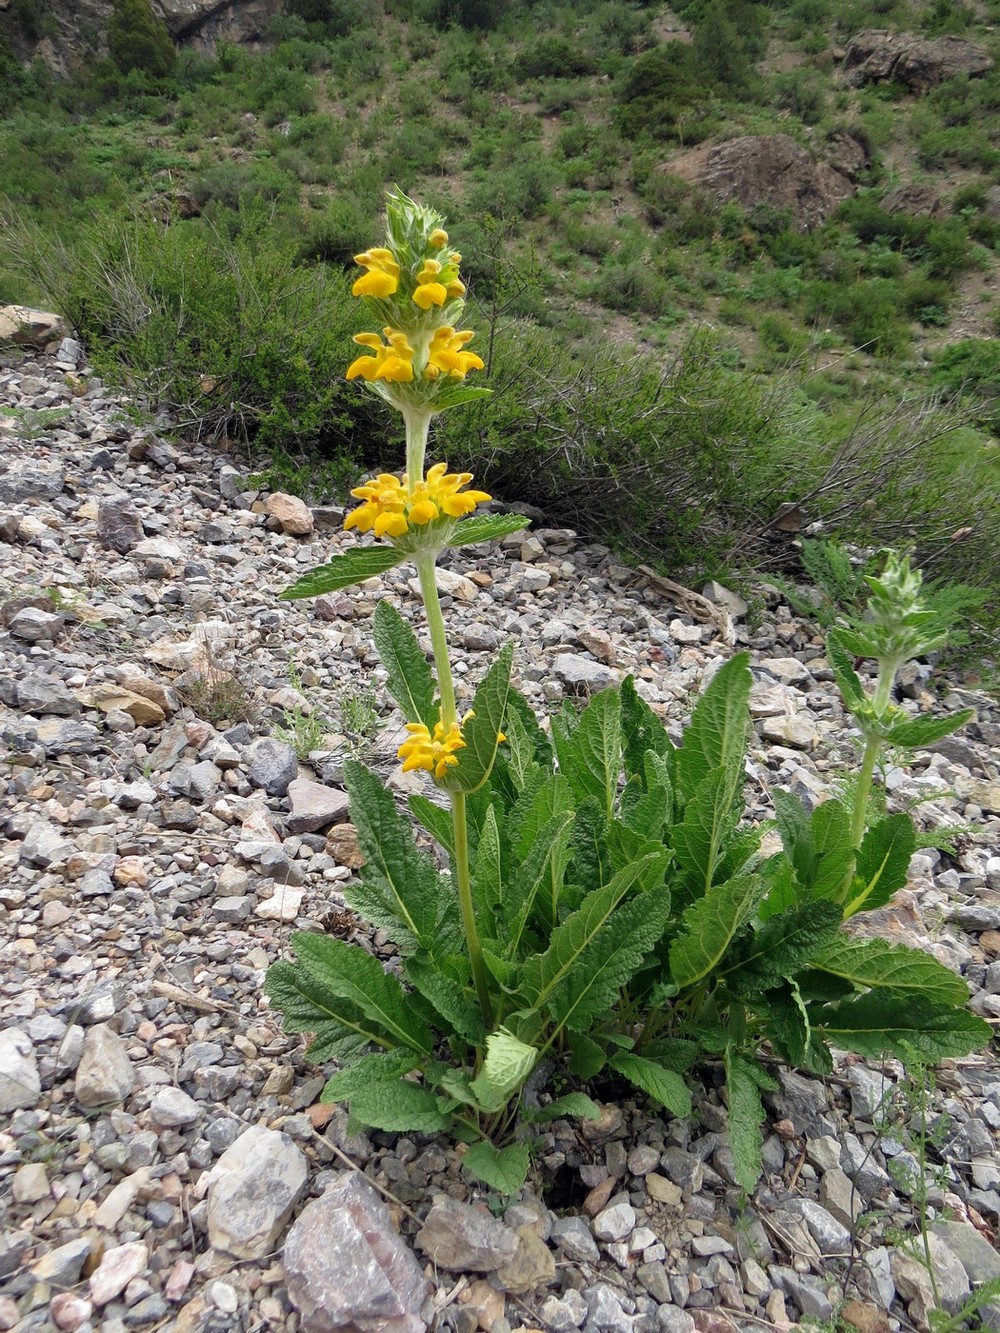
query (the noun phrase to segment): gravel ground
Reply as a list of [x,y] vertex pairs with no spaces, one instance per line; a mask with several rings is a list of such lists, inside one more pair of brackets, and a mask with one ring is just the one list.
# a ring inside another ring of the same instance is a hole
[[[781,1071],[782,1092],[769,1097],[764,1177],[748,1202],[734,1184],[719,1089],[706,1081],[691,1122],[662,1119],[610,1089],[600,1123],[548,1127],[533,1185],[499,1217],[447,1142],[419,1135],[349,1134],[343,1109],[318,1104],[325,1070],[309,1067],[262,997],[262,977],[298,927],[365,937],[341,896],[358,860],[339,777],[345,756],[363,754],[404,794],[420,781],[395,765],[403,720],[387,707],[369,627],[375,600],[386,596],[422,630],[420,607],[403,571],[312,603],[278,603],[279,591],[342,546],[341,512],[250,491],[225,453],[172,443],[134,424],[67,343],[59,351],[0,354],[0,716],[4,838],[0,863],[0,1330],[422,1330],[617,1333],[717,1333],[841,1317],[862,1333],[927,1326],[934,1300],[955,1311],[974,1287],[1000,1273],[994,1233],[1000,1219],[1000,1067],[992,1050],[940,1069],[931,1088],[917,1088],[902,1067],[843,1059],[826,1083]],[[775,785],[814,801],[858,755],[815,632],[775,601],[752,633],[738,603],[710,587],[710,602],[619,565],[606,549],[542,525],[471,555],[442,576],[461,681],[476,682],[504,638],[516,638],[519,685],[540,710],[633,673],[648,701],[679,727],[707,671],[742,645],[752,650],[755,732],[749,766],[749,817],[766,818]],[[893,804],[916,801],[925,827],[963,823],[957,856],[924,849],[913,858],[910,882],[873,928],[927,949],[966,977],[975,1011],[1000,1018],[1000,709],[994,699],[953,685],[948,705],[975,707],[976,721],[886,778]],[[924,1195],[938,1294],[906,1247],[918,1230]],[[931,707],[924,667],[904,682],[907,695]],[[915,1129],[923,1105],[932,1133],[922,1161]],[[303,764],[287,741],[296,729],[314,748]]]

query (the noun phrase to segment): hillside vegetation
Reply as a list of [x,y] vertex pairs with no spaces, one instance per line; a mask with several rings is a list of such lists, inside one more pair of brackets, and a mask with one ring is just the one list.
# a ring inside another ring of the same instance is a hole
[[[212,58],[182,49],[172,61],[144,0],[117,0],[107,57],[88,60],[70,83],[0,47],[0,159],[4,160],[0,300],[56,303],[78,326],[103,373],[124,375],[176,411],[179,428],[248,446],[252,465],[339,497],[356,468],[394,459],[381,410],[341,379],[356,318],[345,278],[354,254],[376,240],[385,186],[394,183],[445,213],[463,256],[493,399],[445,422],[439,448],[508,500],[519,500],[675,572],[791,568],[802,532],[873,545],[914,543],[931,573],[988,590],[979,620],[996,625],[1000,497],[995,401],[1000,371],[1000,67],[918,89],[896,81],[849,84],[842,71],[845,48],[862,28],[962,38],[997,56],[999,0],[681,0],[674,4],[460,0],[290,0],[260,54],[221,43]],[[773,202],[725,203],[698,182],[692,150],[746,135],[777,134],[836,167],[850,147],[850,194],[810,226]],[[8,25],[45,31],[45,0],[14,0]]]

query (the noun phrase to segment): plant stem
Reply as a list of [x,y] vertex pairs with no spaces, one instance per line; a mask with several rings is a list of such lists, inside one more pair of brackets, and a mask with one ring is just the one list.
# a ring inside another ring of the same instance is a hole
[[[471,968],[486,1030],[492,1030],[492,1006],[489,993],[486,968],[479,939],[472,898],[466,799],[464,792],[450,792],[454,835],[454,870],[461,914]],[[436,586],[434,553],[419,552],[415,558],[434,656],[441,702],[440,719],[446,734],[457,720],[454,688],[444,619]]]
[[866,741],[855,797],[855,805],[852,829],[852,844],[856,852],[860,846],[864,835],[868,802],[872,786],[875,767],[882,747],[882,740],[878,737],[869,737]]
[[411,488],[418,480],[423,480],[425,455],[431,416],[425,409],[399,408],[404,418],[406,437],[406,471]]

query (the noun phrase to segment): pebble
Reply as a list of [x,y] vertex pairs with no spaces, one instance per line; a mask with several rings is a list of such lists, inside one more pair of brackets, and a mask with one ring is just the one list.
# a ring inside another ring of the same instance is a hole
[[[4,732],[0,915],[7,947],[0,979],[0,1170],[8,1190],[0,1244],[0,1325],[118,1333],[154,1325],[195,1333],[261,1326],[292,1333],[346,1326],[421,1333],[436,1312],[426,1298],[465,1285],[444,1321],[458,1333],[510,1333],[512,1322],[562,1333],[717,1333],[720,1305],[747,1313],[746,1328],[831,1316],[829,1284],[859,1213],[870,1213],[853,1270],[861,1303],[919,1323],[928,1309],[898,1238],[917,1226],[914,1201],[898,1188],[914,1145],[888,1118],[905,1071],[846,1061],[830,1083],[779,1069],[780,1091],[767,1094],[766,1178],[746,1205],[734,1198],[723,1108],[713,1087],[696,1090],[692,1124],[664,1118],[642,1103],[606,1106],[599,1124],[545,1126],[539,1176],[547,1197],[527,1195],[496,1219],[450,1145],[431,1136],[351,1134],[343,1109],[318,1103],[324,1079],[262,1001],[261,979],[301,920],[352,924],[342,902],[363,859],[342,788],[346,743],[335,740],[344,696],[382,689],[369,631],[375,601],[386,597],[424,633],[405,569],[314,603],[280,603],[278,593],[301,572],[356,541],[338,531],[340,516],[255,491],[220,452],[122,423],[122,403],[67,349],[93,393],[70,400],[64,419],[36,440],[20,439],[0,408],[0,583],[19,594],[0,599],[0,726]],[[641,695],[675,722],[729,650],[715,631],[572,532],[540,528],[464,554],[438,576],[449,606],[462,706],[503,642],[514,636],[519,685],[539,710],[590,695],[634,672]],[[886,935],[939,951],[963,974],[982,1013],[1000,996],[1000,785],[996,765],[1000,710],[988,694],[972,694],[977,723],[892,775],[891,803],[923,798],[928,823],[972,821],[956,857],[924,848],[883,924]],[[776,785],[816,805],[857,751],[812,628],[780,607],[752,640],[751,818],[768,819]],[[930,1100],[956,1131],[939,1149],[947,1190],[931,1228],[950,1300],[996,1273],[996,1253],[978,1227],[1000,1222],[1000,1068],[988,1053],[949,1069]],[[0,394],[9,401],[66,388],[56,360],[31,351],[0,354]],[[298,706],[328,722],[330,750],[301,758],[270,730]],[[391,773],[401,720],[379,698],[374,763]],[[341,1166],[334,1143],[416,1215],[383,1203],[372,1184]],[[225,682],[247,696],[236,717],[210,706]],[[716,587],[705,593],[739,622],[741,602]],[[761,1225],[778,1217],[791,1247]],[[825,1270],[798,1272],[807,1253]],[[291,688],[290,656],[303,686]]]

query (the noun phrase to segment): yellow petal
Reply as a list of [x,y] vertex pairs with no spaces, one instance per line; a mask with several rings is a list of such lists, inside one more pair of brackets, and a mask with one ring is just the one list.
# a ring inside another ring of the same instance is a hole
[[428,239],[428,243],[431,248],[440,249],[447,245],[448,241],[448,234],[443,228],[436,228],[431,233]]
[[434,521],[440,516],[437,506],[431,500],[419,500],[410,506],[408,517],[410,523],[421,526]]
[[443,284],[435,282],[420,284],[413,293],[413,301],[422,309],[426,311],[433,305],[442,306],[447,298],[447,291]]
[[368,296],[381,299],[394,294],[398,289],[398,278],[382,271],[373,269],[356,280],[352,287],[352,295],[357,296]]
[[378,357],[363,356],[356,359],[348,368],[345,378],[350,381],[355,379],[359,376],[368,381],[378,378]]
[[385,536],[394,537],[402,536],[407,530],[407,520],[404,515],[395,513],[383,513],[375,520],[374,529],[376,537],[381,537]]

